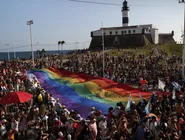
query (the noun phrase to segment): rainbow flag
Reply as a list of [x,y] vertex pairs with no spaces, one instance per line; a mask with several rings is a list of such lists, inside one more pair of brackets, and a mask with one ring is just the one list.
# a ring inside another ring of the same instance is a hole
[[55,98],[59,98],[60,103],[64,105],[70,110],[72,109],[78,111],[83,117],[87,117],[88,113],[91,111],[91,107],[95,107],[97,110],[101,110],[104,114],[108,114],[108,108],[113,107],[115,107],[118,102],[123,102],[126,106],[129,96],[132,95],[132,100],[136,102],[136,103],[140,101],[140,97],[138,93],[140,93],[144,99],[149,99],[152,94],[151,92],[143,92],[139,89],[138,88],[134,88],[125,84],[117,83],[111,80],[105,78],[95,77],[88,75],[80,73],[74,73],[63,70],[59,70],[52,68],[49,69],[33,70],[28,72],[35,75],[39,81],[42,88],[44,88],[46,92],[50,93]]

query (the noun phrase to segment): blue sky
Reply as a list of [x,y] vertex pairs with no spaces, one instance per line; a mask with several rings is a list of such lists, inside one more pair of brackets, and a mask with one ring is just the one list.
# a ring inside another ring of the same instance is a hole
[[[64,49],[69,49],[76,48],[75,42],[83,42],[76,47],[81,48],[88,47],[90,40],[90,32],[100,28],[102,21],[104,26],[108,27],[111,26],[121,26],[122,21],[121,6],[123,0],[85,0],[88,1],[93,1],[120,4],[120,6],[99,5],[93,4],[78,3],[65,0],[0,0],[0,18],[1,16],[0,25],[0,51],[7,51],[4,44],[10,44],[11,49],[14,42],[15,42],[16,46],[21,46],[30,44],[29,35],[29,28],[25,22],[31,19],[35,22],[32,27],[33,37],[33,43],[35,44],[38,42],[39,45],[34,46],[35,50],[44,48],[52,50],[57,49],[57,44],[56,46],[58,40],[63,40],[67,43],[64,45]],[[130,7],[130,25],[149,24],[154,24],[159,30],[162,34],[163,32],[168,33],[174,30],[175,32],[175,39],[180,42],[181,30],[181,25],[183,28],[183,15],[184,9],[183,4],[179,4],[177,0],[128,0]],[[17,48],[16,51],[25,50],[30,50],[30,46],[27,47]],[[52,44],[45,47],[41,44]]]

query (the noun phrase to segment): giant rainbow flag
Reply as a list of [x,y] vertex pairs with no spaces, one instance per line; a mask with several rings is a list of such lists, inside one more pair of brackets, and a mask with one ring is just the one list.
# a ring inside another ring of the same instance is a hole
[[29,72],[35,75],[39,81],[42,88],[44,88],[46,92],[50,93],[55,98],[59,98],[60,103],[64,105],[70,110],[72,109],[77,111],[82,115],[80,116],[86,117],[90,111],[92,106],[96,108],[97,110],[101,110],[104,114],[107,114],[109,106],[110,107],[115,107],[118,102],[122,102],[125,104],[127,103],[129,95],[131,94],[132,96],[132,100],[133,100],[137,103],[140,99],[139,93],[141,93],[142,97],[146,99],[151,98],[149,97],[153,94],[150,92],[142,92],[140,89],[136,88],[123,84],[117,83],[111,80],[105,78],[95,77],[88,75],[80,73],[74,73],[63,70],[59,70],[52,68],[49,69],[33,70]]

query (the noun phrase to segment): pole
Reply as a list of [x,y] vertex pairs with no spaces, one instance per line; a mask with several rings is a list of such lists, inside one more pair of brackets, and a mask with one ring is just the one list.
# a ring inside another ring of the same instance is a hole
[[76,55],[77,57],[78,46],[78,42],[74,43],[76,44]]
[[14,60],[16,57],[16,51],[15,48],[16,50],[15,44],[16,40],[14,43]]
[[9,44],[6,44],[6,45],[8,48],[8,61],[10,61],[10,55],[9,48]]
[[103,78],[104,76],[104,71],[105,67],[104,60],[104,36],[103,23],[102,24],[102,40],[103,52]]
[[184,5],[184,30],[183,43],[183,47],[182,60],[182,64],[183,62],[182,67],[182,78],[185,79],[185,2]]
[[59,45],[60,45],[58,42],[58,56],[60,53]]
[[184,32],[183,41],[183,45],[182,58],[182,78],[184,81],[185,77],[185,0],[179,0],[179,3],[183,3],[184,5]]
[[31,48],[32,54],[32,58],[33,68],[35,66],[34,63],[34,55],[33,48],[32,39],[32,35],[31,24],[29,25],[30,29],[30,36]]

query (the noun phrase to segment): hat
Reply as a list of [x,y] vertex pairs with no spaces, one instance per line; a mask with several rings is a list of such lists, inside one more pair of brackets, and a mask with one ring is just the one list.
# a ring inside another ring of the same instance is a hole
[[7,121],[8,120],[4,119],[0,122],[2,123],[6,123]]
[[91,107],[91,111],[92,109],[94,112],[95,108],[96,107]]
[[63,137],[63,133],[62,132],[58,132],[59,137]]
[[56,121],[58,121],[58,118],[53,119]]
[[44,89],[42,88],[39,90],[44,91]]
[[66,106],[64,105],[62,105],[62,108],[66,108]]
[[80,114],[77,114],[76,118],[77,116],[77,118],[81,118]]
[[56,101],[59,101],[59,98],[56,98]]
[[97,113],[99,114],[102,114],[102,111],[100,110],[99,109]]
[[116,125],[113,125],[112,128],[117,128]]
[[68,140],[71,140],[71,135],[69,133],[67,136]]

